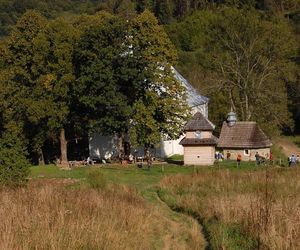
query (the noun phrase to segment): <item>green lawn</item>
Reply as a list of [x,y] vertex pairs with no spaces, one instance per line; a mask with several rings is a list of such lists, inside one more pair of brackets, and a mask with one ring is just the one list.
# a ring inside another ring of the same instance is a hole
[[129,165],[128,169],[118,165],[100,165],[92,167],[81,167],[68,170],[59,169],[56,165],[36,166],[31,167],[31,171],[30,178],[35,179],[40,178],[38,179],[68,178],[80,180],[81,185],[86,183],[86,177],[89,171],[96,168],[100,169],[106,180],[110,183],[128,185],[137,189],[143,197],[150,201],[156,198],[156,186],[165,176],[179,174],[189,174],[196,172],[206,171],[209,169],[229,169],[233,171],[259,170],[263,167],[255,166],[255,162],[242,162],[238,169],[235,161],[223,161],[209,167],[197,166],[186,166],[171,164],[155,165],[149,170],[145,167],[141,169],[136,167],[135,165]]
[[88,172],[95,168],[99,168],[106,180],[110,183],[129,185],[137,189],[144,198],[151,201],[156,198],[156,191],[155,187],[160,181],[164,177],[168,175],[181,174],[189,174],[194,171],[194,167],[188,167],[177,165],[155,165],[149,170],[145,167],[141,169],[136,167],[135,165],[131,165],[127,168],[117,165],[100,165],[92,167],[81,167],[68,170],[59,169],[57,166],[51,165],[45,166],[35,166],[31,167],[31,172],[30,177],[34,179],[41,178],[49,179],[56,178],[68,178],[81,180],[80,181],[81,184],[85,184],[86,177]]

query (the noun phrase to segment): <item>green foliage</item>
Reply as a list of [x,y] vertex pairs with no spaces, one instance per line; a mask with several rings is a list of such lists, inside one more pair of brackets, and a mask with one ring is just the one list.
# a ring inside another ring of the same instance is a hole
[[27,160],[26,161],[26,156],[24,148],[21,141],[18,137],[11,134],[4,134],[0,139],[0,185],[15,186],[25,185],[26,181],[29,174],[29,164]]
[[[216,11],[204,11],[196,13],[180,25],[178,34],[173,36],[176,43],[182,50],[182,60],[186,61],[190,59],[190,63],[185,66],[189,68],[188,76],[197,75],[196,80],[203,82],[199,87],[204,90],[212,99],[211,106],[213,122],[219,125],[225,115],[232,107],[238,114],[239,120],[257,120],[267,132],[273,134],[284,128],[293,126],[288,107],[286,83],[294,81],[296,68],[293,59],[297,54],[297,47],[295,38],[287,22],[281,18],[268,18],[257,11],[252,9],[240,9],[233,7],[227,7]],[[176,29],[170,26],[170,30]]]
[[178,137],[183,123],[188,119],[189,110],[186,101],[186,95],[185,90],[175,78],[171,67],[175,62],[177,58],[176,52],[166,33],[159,25],[155,17],[149,11],[145,11],[132,21],[129,33],[130,35],[129,43],[132,47],[132,52],[128,54],[129,59],[135,60],[135,64],[139,64],[141,68],[143,78],[137,84],[138,88],[136,101],[133,106],[133,114],[129,132],[130,132],[132,142],[136,144],[148,147],[159,142],[161,135],[163,134],[170,138]]
[[104,189],[106,187],[107,183],[105,178],[103,174],[100,169],[93,169],[89,171],[87,175],[87,181],[90,186],[95,189]]
[[115,72],[119,67],[120,58],[124,52],[124,41],[126,36],[127,24],[120,19],[103,13],[105,15],[97,15],[98,22],[93,24],[84,30],[77,48],[75,58],[76,64],[77,81],[74,90],[75,94],[78,98],[79,103],[86,111],[91,129],[96,130],[100,130],[104,133],[112,133],[126,131],[129,113],[131,109],[126,102],[126,93],[123,94],[120,90],[118,78]]

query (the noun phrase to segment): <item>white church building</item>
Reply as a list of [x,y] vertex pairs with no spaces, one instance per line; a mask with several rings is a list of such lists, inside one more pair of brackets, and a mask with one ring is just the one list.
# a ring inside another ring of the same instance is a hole
[[[106,158],[109,155],[113,155],[117,154],[117,144],[118,140],[117,136],[104,136],[97,134],[93,134],[89,139],[89,153],[91,158],[96,159]],[[197,91],[175,68],[173,68],[176,79],[186,88],[187,92],[187,101],[192,110],[192,114],[200,112],[208,119],[208,104],[209,100],[207,97],[200,95]],[[182,139],[185,136],[183,135],[176,140],[162,140],[158,148],[155,149],[155,153],[156,157],[162,158],[166,158],[176,154],[183,155],[184,150],[182,145],[179,144]]]

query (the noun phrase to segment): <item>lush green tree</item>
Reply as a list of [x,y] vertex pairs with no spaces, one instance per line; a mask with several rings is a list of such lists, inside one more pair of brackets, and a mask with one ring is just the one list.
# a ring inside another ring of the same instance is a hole
[[118,66],[117,62],[124,52],[124,42],[126,35],[127,25],[123,20],[103,13],[104,17],[99,15],[100,22],[95,22],[87,27],[82,33],[76,52],[76,72],[78,80],[74,89],[75,94],[78,98],[79,106],[86,111],[85,115],[88,117],[89,125],[91,130],[97,130],[103,134],[109,134],[125,132],[130,108],[127,104],[126,100],[126,96],[122,94],[119,90],[117,79],[114,72]]
[[75,81],[73,62],[73,55],[74,45],[79,36],[79,32],[70,25],[62,20],[58,19],[54,21],[48,22],[38,13],[33,11],[28,11],[20,20],[14,28],[12,34],[8,38],[6,43],[7,57],[4,72],[8,72],[8,79],[7,84],[10,90],[10,94],[9,98],[14,105],[13,109],[13,116],[19,119],[31,150],[35,151],[42,159],[42,147],[48,135],[51,131],[60,131],[61,151],[61,158],[63,163],[67,164],[67,143],[64,128],[70,124],[69,116],[70,112],[69,107],[70,99],[73,98],[69,95],[70,85]]
[[130,26],[129,34],[127,43],[130,49],[126,56],[129,60],[133,60],[137,63],[138,61],[140,71],[137,77],[137,81],[133,81],[132,90],[134,94],[133,113],[131,120],[129,132],[131,136],[132,141],[139,145],[148,147],[157,143],[163,134],[170,138],[178,137],[181,130],[182,125],[188,117],[189,112],[186,102],[185,90],[175,78],[171,66],[176,62],[177,56],[176,51],[162,27],[158,25],[158,21],[151,12],[145,11],[133,20]]
[[[238,114],[240,120],[256,120],[270,132],[274,132],[281,128],[293,126],[288,108],[286,84],[294,80],[295,66],[293,59],[296,55],[296,44],[295,39],[286,21],[280,18],[273,18],[269,19],[254,10],[231,8],[225,8],[216,13],[211,11],[200,12],[187,20],[183,25],[181,35],[176,37],[177,43],[181,44],[186,59],[191,57],[194,65],[198,65],[200,79],[204,84],[207,92],[213,99],[212,106],[216,104],[212,111],[218,113],[213,116],[220,118],[232,107]],[[223,108],[218,107],[219,98],[223,99],[223,94],[226,98],[227,102]]]
[[4,133],[0,139],[0,185],[16,186],[25,185],[26,181],[29,174],[29,164],[26,158],[26,151],[24,146],[22,142],[19,137],[11,133]]
[[36,80],[36,84],[34,90],[37,94],[37,99],[40,100],[47,101],[49,105],[45,113],[45,127],[44,131],[50,131],[55,130],[60,131],[61,159],[62,164],[67,164],[67,143],[65,130],[74,123],[70,108],[70,104],[73,100],[70,90],[71,90],[71,86],[75,81],[75,75],[73,62],[74,48],[76,43],[79,39],[79,31],[70,24],[61,19],[56,19],[56,20],[49,22],[45,29],[39,34],[35,42],[35,48],[37,61],[41,62],[35,65],[40,68],[40,73]]

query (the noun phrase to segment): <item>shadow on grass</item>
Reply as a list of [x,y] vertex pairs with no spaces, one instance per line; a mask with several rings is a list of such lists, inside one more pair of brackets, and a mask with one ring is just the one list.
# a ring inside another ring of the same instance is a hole
[[183,160],[179,160],[167,159],[166,162],[170,164],[180,165],[184,165],[184,161]]

